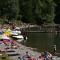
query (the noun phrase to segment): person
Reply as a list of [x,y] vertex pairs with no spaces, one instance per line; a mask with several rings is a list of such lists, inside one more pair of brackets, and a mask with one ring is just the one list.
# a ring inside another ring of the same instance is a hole
[[38,60],[44,60],[44,56],[40,56],[39,55]]
[[30,58],[31,57],[28,52],[29,51],[27,51],[24,57],[26,58]]
[[28,59],[29,60],[33,60],[30,56]]
[[44,52],[45,58],[45,60],[52,60],[52,54],[46,51]]
[[54,45],[53,48],[53,54],[56,55],[56,45]]
[[45,60],[48,60],[48,52],[46,51],[45,50],[44,55]]
[[27,51],[26,54],[21,58],[24,60],[30,60],[30,56]]
[[48,59],[51,60],[52,60],[52,54],[48,52]]
[[20,60],[24,60],[20,54],[18,58]]
[[44,56],[44,52],[41,52],[41,55],[39,56],[40,60],[45,60]]

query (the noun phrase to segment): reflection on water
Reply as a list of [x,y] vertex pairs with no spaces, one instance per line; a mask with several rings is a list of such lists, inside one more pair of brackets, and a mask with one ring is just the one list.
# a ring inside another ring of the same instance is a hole
[[57,52],[60,52],[60,33],[59,33],[55,36],[54,40],[54,44],[56,44],[57,48]]
[[44,32],[46,33],[38,32],[29,32],[31,33],[27,33],[28,39],[26,43],[27,46],[37,48],[40,50],[38,51],[43,51],[47,50],[51,52],[52,52],[53,48],[53,45],[56,45],[57,47],[57,52],[60,52],[60,33],[55,34],[54,32],[50,33],[51,32],[48,33]]

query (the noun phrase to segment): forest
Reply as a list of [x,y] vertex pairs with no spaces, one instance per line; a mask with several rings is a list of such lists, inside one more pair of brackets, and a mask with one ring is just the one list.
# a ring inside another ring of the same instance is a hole
[[3,21],[8,20],[9,21],[20,20],[26,23],[40,24],[49,23],[54,23],[59,24],[60,23],[59,18],[60,20],[59,14],[60,16],[60,0],[0,0],[0,21],[3,20]]

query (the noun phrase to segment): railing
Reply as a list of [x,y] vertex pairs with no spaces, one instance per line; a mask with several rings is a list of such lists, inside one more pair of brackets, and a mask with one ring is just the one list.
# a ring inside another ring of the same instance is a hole
[[25,28],[25,31],[28,32],[51,32],[49,33],[54,32],[55,33],[60,32],[60,26],[37,26],[35,27],[29,27]]

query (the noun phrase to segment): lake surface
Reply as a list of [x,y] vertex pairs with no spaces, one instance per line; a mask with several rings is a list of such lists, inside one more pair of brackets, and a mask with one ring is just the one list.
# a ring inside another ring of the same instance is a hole
[[49,33],[45,32],[28,32],[27,35],[28,38],[25,44],[26,45],[30,47],[37,48],[39,52],[40,50],[40,52],[43,51],[47,50],[51,52],[53,51],[53,45],[56,45],[57,49],[57,52],[60,52],[60,33],[57,33],[57,34],[53,32],[47,32]]

